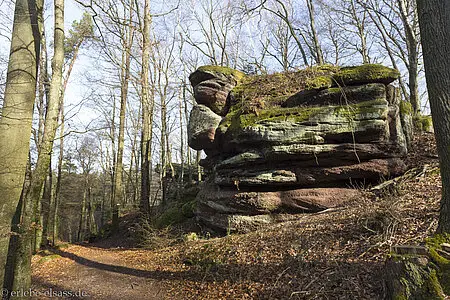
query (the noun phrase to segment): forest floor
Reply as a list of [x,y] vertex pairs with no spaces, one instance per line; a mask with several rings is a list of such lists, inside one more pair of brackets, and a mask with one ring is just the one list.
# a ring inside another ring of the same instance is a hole
[[42,293],[33,299],[46,299],[45,294],[51,289],[56,292],[71,291],[79,293],[67,299],[327,299],[384,299],[386,293],[383,281],[384,262],[394,244],[419,244],[436,229],[441,187],[436,153],[432,134],[424,134],[417,138],[408,159],[411,167],[419,167],[421,171],[416,176],[398,183],[394,189],[381,195],[366,192],[364,197],[343,208],[322,213],[297,215],[295,219],[247,234],[233,234],[220,238],[207,238],[191,241],[175,240],[172,245],[151,250],[131,248],[104,241],[45,250],[33,257],[33,289]]

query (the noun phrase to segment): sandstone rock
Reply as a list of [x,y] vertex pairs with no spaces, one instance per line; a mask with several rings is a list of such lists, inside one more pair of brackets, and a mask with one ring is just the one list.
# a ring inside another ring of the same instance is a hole
[[[197,209],[198,221],[210,228],[224,232],[227,231],[247,232],[258,228],[265,225],[274,223],[280,220],[277,213],[281,213],[285,212],[294,213],[317,212],[329,208],[338,207],[361,196],[361,192],[355,189],[341,188],[324,188],[302,189],[272,192],[242,192],[235,189],[224,189],[214,185],[209,184],[206,188],[209,193],[203,193],[197,197],[198,202]],[[211,193],[212,189],[215,193]]]
[[217,79],[210,79],[200,83],[194,87],[194,98],[198,104],[202,104],[210,108],[214,112],[219,115],[225,116],[228,111],[227,100],[229,92],[233,89],[234,85],[224,81]]
[[316,212],[326,209],[339,206],[356,198],[362,196],[359,190],[348,188],[311,188],[275,191],[245,191],[238,189],[239,183],[232,187],[221,187],[213,183],[206,183],[202,188],[201,192],[197,196],[197,209],[225,214],[227,213],[253,215],[277,212],[289,212],[293,213]]
[[338,72],[333,75],[333,80],[337,85],[342,86],[362,84],[373,83],[382,83],[386,85],[391,83],[399,78],[400,74],[398,70],[390,68],[377,64],[364,64],[359,66],[345,67],[341,68]]
[[188,77],[193,87],[204,81],[212,79],[218,79],[222,81],[228,82],[231,84],[235,85],[241,82],[246,75],[240,71],[232,69],[227,67],[217,66],[201,66],[194,72]]
[[208,107],[218,115],[225,116],[228,111],[229,105],[227,105],[227,100],[229,92],[239,83],[240,83],[245,76],[242,72],[230,68],[218,66],[204,66],[198,68],[195,72],[191,74],[189,78],[194,90],[194,97],[198,104],[202,104]]
[[193,110],[189,127],[189,145],[195,149],[203,149],[208,156],[200,162],[209,174],[209,181],[203,185],[197,197],[197,219],[206,226],[221,231],[248,231],[280,220],[280,215],[314,212],[342,205],[347,201],[361,196],[359,190],[347,188],[356,182],[378,182],[380,178],[400,175],[407,169],[402,160],[407,151],[407,139],[403,128],[401,102],[396,88],[389,84],[400,75],[396,70],[377,65],[364,65],[356,67],[319,69],[310,71],[248,77],[243,81],[244,75],[231,69],[218,67],[201,67],[190,76],[197,102],[203,104]]
[[265,226],[278,222],[277,216],[265,214],[263,215],[255,215],[249,216],[243,215],[221,214],[209,214],[211,215],[200,214],[201,217],[197,218],[199,222],[204,225],[208,228],[214,231],[224,233],[228,232],[232,232],[245,233],[253,231]]
[[[384,141],[389,133],[387,119],[389,109],[386,99],[369,101],[354,105],[293,108],[280,109],[276,111],[270,110],[262,112],[258,115],[248,114],[237,117],[228,116],[221,124],[218,130],[218,135],[226,135],[220,138],[221,144],[230,146],[248,144],[252,145],[289,144],[299,143],[310,144],[333,143],[346,143],[351,142],[355,143],[380,142]],[[223,127],[229,121],[228,128]]]
[[236,185],[236,181],[241,187],[253,186],[270,187],[280,187],[284,186],[293,187],[306,187],[335,184],[345,185],[349,185],[359,180],[377,182],[382,178],[386,178],[401,174],[406,170],[406,165],[401,159],[395,158],[389,159],[376,159],[355,164],[332,167],[305,167],[296,161],[285,165],[282,170],[283,164],[277,164],[278,169],[268,169],[262,165],[260,168],[250,168],[216,169],[215,183],[222,186],[231,186]]
[[285,103],[282,104],[283,107],[310,106],[325,105],[345,105],[377,100],[382,99],[386,99],[386,85],[379,83],[368,84],[355,86],[349,86],[330,88],[321,91],[309,90],[302,91],[288,98]]
[[188,142],[190,147],[197,150],[207,149],[207,148],[211,147],[215,137],[215,132],[217,127],[221,120],[221,117],[217,115],[207,107],[202,105],[197,105],[193,107],[191,112],[188,127]]
[[439,276],[435,265],[426,258],[409,254],[410,255],[396,255],[389,258],[388,259],[385,266],[385,280],[387,291],[387,295],[388,299],[444,299],[445,297],[442,287],[444,286],[439,281]]

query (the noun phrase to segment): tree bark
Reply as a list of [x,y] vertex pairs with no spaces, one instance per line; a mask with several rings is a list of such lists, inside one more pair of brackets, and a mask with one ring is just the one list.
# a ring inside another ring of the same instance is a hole
[[406,43],[407,47],[408,55],[408,66],[409,96],[409,100],[412,106],[415,115],[420,114],[421,106],[420,108],[420,103],[418,87],[418,80],[419,58],[419,38],[417,32],[417,23],[415,22],[417,17],[417,11],[413,6],[413,14],[414,18],[412,22],[408,19],[408,13],[406,5],[405,0],[397,0],[400,12],[400,17],[402,21],[405,32]]
[[29,0],[17,0],[15,5],[14,22],[11,41],[11,46],[4,100],[0,120],[0,193],[1,197],[0,206],[0,281],[3,282],[5,265],[7,257],[11,224],[23,187],[30,141],[33,106],[36,94],[37,71],[40,49],[40,35],[37,18],[39,9],[42,9],[41,1]]
[[324,64],[324,60],[322,51],[321,47],[319,43],[319,40],[315,24],[314,7],[312,1],[313,0],[307,0],[306,3],[307,1],[308,10],[310,18],[310,24],[312,35],[314,46],[314,51],[315,51],[314,55],[316,59],[317,64],[321,65]]
[[450,17],[450,2],[438,0],[417,0],[418,9],[424,60],[425,72],[430,104],[432,114],[437,146],[439,157],[442,182],[442,195],[438,228],[438,233],[450,233]]
[[149,79],[150,40],[150,26],[151,20],[149,0],[145,0],[144,7],[144,12],[142,34],[142,43],[143,47],[142,54],[142,62],[141,81],[142,89],[141,93],[142,109],[142,124],[141,153],[141,193],[140,210],[143,216],[149,217],[150,209],[150,199],[151,191],[150,189],[152,177],[152,160],[151,156],[152,152],[152,141],[153,105],[153,98],[150,94]]
[[134,31],[132,24],[133,6],[134,1],[131,1],[129,11],[129,18],[127,26],[127,34],[123,41],[122,63],[121,66],[121,95],[119,121],[119,131],[116,162],[114,176],[112,203],[113,214],[112,215],[112,231],[115,232],[118,230],[119,222],[119,205],[123,204],[123,156],[124,146],[125,124],[125,120],[128,92],[128,88],[130,77],[131,49],[133,41]]

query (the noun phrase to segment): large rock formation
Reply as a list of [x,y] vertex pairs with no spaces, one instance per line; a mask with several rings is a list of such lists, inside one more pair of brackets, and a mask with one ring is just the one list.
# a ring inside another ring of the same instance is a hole
[[360,196],[360,191],[351,187],[402,173],[406,167],[402,160],[407,151],[406,139],[402,128],[400,114],[400,99],[397,88],[390,84],[399,77],[399,73],[395,70],[378,65],[361,65],[363,66],[341,68],[329,66],[317,67],[297,72],[255,76],[246,76],[238,71],[226,68],[207,66],[199,68],[190,77],[198,105],[192,110],[189,128],[189,143],[192,148],[205,150],[207,157],[201,163],[210,175],[198,196],[197,216],[200,221],[210,228],[218,230],[245,231],[277,220],[277,213],[314,212],[341,205]]

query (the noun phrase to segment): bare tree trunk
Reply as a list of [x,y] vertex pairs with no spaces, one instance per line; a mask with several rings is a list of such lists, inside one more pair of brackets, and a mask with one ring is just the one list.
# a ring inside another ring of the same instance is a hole
[[144,11],[142,33],[142,45],[143,49],[142,54],[142,70],[141,74],[142,94],[141,98],[142,104],[142,127],[141,150],[141,192],[140,211],[144,216],[148,216],[150,212],[150,202],[152,174],[152,160],[151,153],[152,155],[153,115],[153,94],[150,96],[149,77],[150,41],[150,26],[151,20],[149,0],[145,0],[144,5]]
[[77,235],[77,241],[80,242],[84,241],[86,237],[86,218],[87,204],[88,182],[88,178],[86,174],[84,174],[85,176],[84,188],[82,201],[81,204],[80,214],[78,230]]
[[40,33],[38,25],[38,10],[42,10],[42,2],[33,0],[17,0],[15,5],[14,22],[11,41],[11,46],[4,100],[0,120],[0,195],[2,195],[0,203],[0,282],[3,282],[4,274],[4,268],[7,258],[11,221],[13,217],[22,191],[28,157],[33,109],[36,92],[36,80],[40,48]]
[[[51,226],[50,226],[52,234],[52,245],[56,245],[56,242],[58,238],[58,216],[59,206],[61,195],[61,186],[62,168],[64,153],[64,127],[65,123],[64,110],[64,105],[65,104],[61,103],[60,110],[59,115],[60,113],[60,135],[59,139],[60,143],[59,148],[58,164],[57,171],[57,176],[54,200],[52,209],[51,220]],[[64,97],[64,95],[61,96]]]
[[179,113],[180,133],[180,157],[181,161],[180,166],[181,167],[179,177],[179,186],[180,190],[183,186],[184,180],[185,159],[184,150],[185,145],[184,144],[184,136],[183,109],[183,102],[182,95],[179,95],[178,100],[179,98]]
[[[188,124],[189,120],[188,106],[188,102],[186,94],[186,82],[183,82],[183,96],[184,108],[185,124]],[[189,145],[188,146],[186,142],[187,155],[188,175],[189,184],[192,182],[193,178],[193,174],[191,166],[192,165],[191,158],[191,151]]]
[[202,180],[202,172],[200,164],[199,165],[201,158],[201,154],[202,150],[198,150],[197,153],[196,159],[197,169],[197,178],[198,182],[201,182]]
[[408,17],[408,13],[405,0],[397,0],[400,11],[400,17],[402,21],[405,32],[406,41],[408,53],[408,67],[409,93],[409,99],[411,104],[413,108],[414,114],[419,114],[421,109],[418,88],[418,77],[419,49],[419,39],[417,31],[415,27],[417,25],[417,9],[413,8],[413,20],[412,22],[416,24],[412,24]]
[[113,208],[112,219],[112,231],[115,232],[118,230],[119,220],[119,205],[124,205],[123,192],[123,156],[124,146],[125,124],[125,117],[127,104],[128,88],[130,77],[131,49],[133,41],[134,31],[132,24],[133,6],[134,1],[131,1],[129,11],[129,19],[127,25],[127,34],[123,42],[121,70],[121,95],[119,121],[119,132],[118,141],[116,162],[114,175],[112,210]]
[[36,226],[35,230],[34,245],[33,253],[36,253],[40,250],[41,246],[46,245],[48,240],[48,224],[49,220],[50,208],[52,205],[52,197],[53,179],[51,165],[51,159],[50,161],[47,175],[45,179],[44,184],[42,196],[40,202],[37,207],[39,209],[36,211],[35,220]]
[[314,55],[316,59],[317,64],[321,65],[324,64],[324,60],[322,50],[320,45],[318,36],[317,31],[315,27],[315,23],[314,8],[312,1],[313,0],[306,0],[307,3],[310,20],[310,25],[311,29],[315,52]]
[[450,17],[450,1],[428,0],[417,0],[418,9],[425,68],[425,72],[436,139],[437,146],[440,162],[440,167],[442,182],[442,195],[438,228],[438,232],[443,233],[450,233],[450,50]]

